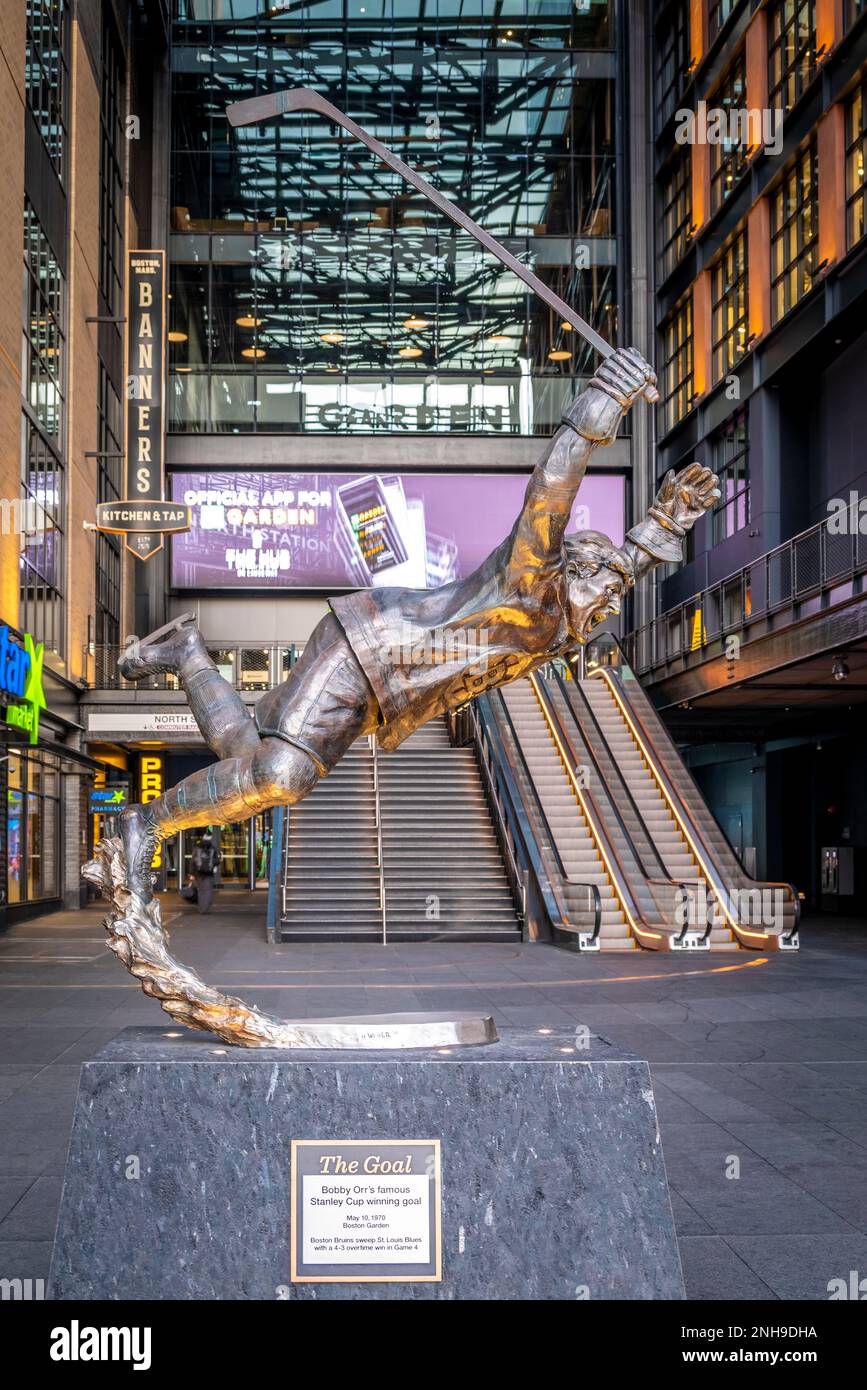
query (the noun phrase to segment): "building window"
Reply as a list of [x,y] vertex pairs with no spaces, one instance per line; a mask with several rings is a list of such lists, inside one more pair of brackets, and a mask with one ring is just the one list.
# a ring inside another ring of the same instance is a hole
[[771,196],[771,289],[773,322],[777,322],[812,289],[815,277],[818,242],[818,217],[816,148],[814,141],[801,154]]
[[747,165],[749,135],[746,118],[746,68],[745,53],[742,49],[728,71],[720,86],[709,100],[709,105],[725,112],[725,127],[728,138],[710,146],[711,178],[711,209],[716,212],[731,192]]
[[27,316],[24,327],[25,353],[25,436],[22,464],[21,487],[31,528],[20,537],[20,625],[59,657],[63,655],[64,633],[63,573],[64,567],[65,473],[63,465],[64,429],[64,402],[63,398],[65,285],[58,264],[29,202],[25,200],[25,231],[24,254],[27,288]]
[[59,759],[45,752],[11,752],[8,765],[7,816],[7,892],[10,905],[59,897],[60,829],[61,819]]
[[687,149],[676,156],[670,167],[662,187],[662,241],[660,257],[661,267],[661,278],[666,278],[685,255],[692,230],[691,157]]
[[[96,538],[96,610],[95,614],[96,682],[99,687],[109,683],[107,676],[113,672],[117,649],[120,645],[122,548],[120,538],[111,534],[99,533]],[[98,430],[97,502],[113,502],[121,499],[123,461],[121,457],[122,406],[104,366],[99,364]]]
[[847,218],[847,247],[851,249],[865,234],[865,154],[867,150],[867,131],[865,127],[865,84],[861,83],[852,96],[846,107],[846,196]]
[[714,383],[719,382],[742,359],[747,347],[748,325],[748,270],[746,229],[741,229],[711,268],[712,300],[712,354]]
[[665,14],[663,25],[658,35],[658,64],[656,104],[657,110],[657,131],[661,131],[673,113],[685,85],[690,66],[688,5],[685,0],[677,0]]
[[731,417],[712,439],[712,466],[720,481],[721,498],[713,510],[713,544],[717,544],[744,528],[749,523],[749,451],[748,410],[745,406]]
[[116,316],[121,313],[123,276],[122,267],[123,239],[123,154],[126,144],[123,133],[123,108],[124,74],[118,46],[111,25],[106,23],[103,30],[100,108],[100,288],[106,313]]
[[711,42],[714,40],[726,23],[736,7],[738,0],[710,0],[709,11],[709,37]]
[[794,106],[816,74],[816,0],[778,0],[769,10],[769,107],[773,110],[788,111]]
[[674,312],[663,327],[663,356],[662,385],[664,430],[669,432],[692,408],[694,393],[693,323],[692,302],[691,295]]
[[297,76],[316,68],[322,93],[398,144],[410,164],[431,168],[458,205],[537,267],[539,275],[606,338],[616,335],[618,319],[617,103],[614,59],[589,62],[588,43],[597,36],[614,52],[614,6],[599,1],[518,6],[492,6],[408,7],[403,4],[336,4],[203,3],[176,5],[172,49],[169,426],[173,431],[550,433],[594,366],[593,352],[493,258],[346,139],[307,148],[293,124],[277,118],[265,128],[228,132],[220,115],[225,103],[256,95],[264,54]]
[[27,0],[25,73],[28,106],[35,120],[51,162],[59,178],[64,180],[66,152],[68,73],[68,58],[67,53],[69,12],[67,0]]
[[62,393],[64,357],[63,313],[64,309],[64,282],[58,263],[30,203],[25,200],[24,250],[27,273],[27,318],[25,324],[26,356],[26,392],[30,409],[43,432],[59,442],[61,435],[63,398]]

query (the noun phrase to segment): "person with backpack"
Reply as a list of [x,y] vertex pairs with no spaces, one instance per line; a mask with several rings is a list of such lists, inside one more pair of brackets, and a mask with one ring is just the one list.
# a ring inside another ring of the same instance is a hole
[[192,859],[192,869],[197,895],[197,906],[200,915],[209,911],[213,895],[216,870],[221,857],[214,844],[210,830],[206,832],[194,848]]

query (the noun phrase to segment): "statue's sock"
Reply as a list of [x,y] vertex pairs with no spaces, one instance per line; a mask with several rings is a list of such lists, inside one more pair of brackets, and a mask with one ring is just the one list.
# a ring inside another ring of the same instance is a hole
[[228,823],[246,819],[255,813],[257,806],[244,797],[245,783],[249,782],[250,758],[233,758],[193,773],[144,808],[146,816],[153,818],[162,839],[170,836],[178,830],[211,824]]
[[209,658],[206,666],[196,661],[191,671],[182,666],[178,673],[184,688],[192,713],[208,747],[221,758],[232,758],[257,751],[260,741],[256,726],[240,695],[219,672]]

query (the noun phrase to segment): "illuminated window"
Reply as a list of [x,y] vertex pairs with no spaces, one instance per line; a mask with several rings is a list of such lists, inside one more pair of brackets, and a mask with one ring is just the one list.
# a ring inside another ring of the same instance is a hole
[[713,543],[718,544],[746,526],[750,517],[749,480],[749,449],[748,410],[745,405],[731,417],[712,439],[711,465],[720,480],[721,497],[713,511]]
[[730,371],[743,356],[747,348],[748,324],[748,275],[746,230],[742,229],[735,235],[711,269],[712,299],[712,346],[713,380],[716,384]]
[[747,128],[746,77],[745,52],[742,50],[729,69],[721,85],[709,99],[708,105],[725,113],[725,140],[710,145],[711,181],[711,210],[716,212],[731,192],[746,167],[750,133]]
[[27,0],[26,19],[26,68],[27,102],[43,141],[46,151],[59,178],[63,180],[65,175],[67,131],[69,10],[67,0]]
[[865,156],[867,152],[867,130],[865,126],[865,84],[861,83],[852,96],[846,107],[846,196],[847,218],[847,247],[851,248],[865,235]]
[[401,431],[550,434],[596,364],[594,352],[500,263],[364,149],[320,118],[282,118],[232,130],[225,117],[225,104],[286,86],[312,85],[358,120],[515,253],[608,341],[619,335],[614,4],[606,0],[553,0],[544,4],[370,3],[182,0],[175,8],[171,50],[170,327],[179,337],[168,347],[172,431],[393,433]]
[[24,255],[27,295],[25,326],[25,436],[21,467],[21,497],[27,505],[28,524],[20,539],[20,624],[49,650],[62,655],[64,638],[64,568],[65,471],[63,461],[65,410],[63,393],[65,344],[65,283],[56,259],[29,200],[25,200]]
[[663,364],[661,378],[664,427],[666,432],[674,427],[691,409],[694,397],[693,316],[691,295],[672,314],[663,327]]
[[709,36],[712,43],[733,12],[739,0],[711,0],[709,8]]
[[797,159],[771,196],[771,276],[772,320],[777,322],[812,289],[816,272],[818,245],[817,163],[815,142],[812,142]]
[[769,9],[769,105],[771,109],[787,111],[793,107],[814,77],[817,71],[816,50],[816,0],[778,0]]
[[666,10],[660,21],[657,42],[658,60],[656,95],[657,129],[660,132],[674,112],[687,80],[690,64],[689,26],[688,5],[685,0],[676,0]]
[[691,169],[691,155],[689,149],[683,149],[675,158],[670,167],[662,187],[661,203],[662,213],[661,278],[665,278],[683,258],[688,247],[692,228]]

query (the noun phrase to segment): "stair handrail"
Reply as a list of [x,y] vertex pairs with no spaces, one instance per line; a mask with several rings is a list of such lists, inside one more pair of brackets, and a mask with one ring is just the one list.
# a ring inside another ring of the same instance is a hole
[[[534,875],[550,927],[567,935],[586,937],[591,944],[597,942],[601,924],[601,896],[595,884],[577,884],[587,888],[592,905],[593,917],[593,931],[585,932],[570,920],[557,898],[544,863],[515,778],[507,751],[500,735],[490,702],[490,696],[486,694],[477,697],[459,712],[468,721],[484,775],[491,793],[502,839],[507,846],[514,873],[522,878],[523,874],[511,844],[511,836],[517,836],[524,856]],[[502,783],[503,798],[490,763],[493,758]]]
[[737,921],[729,908],[727,900],[728,895],[716,862],[716,856],[712,846],[704,846],[712,851],[710,855],[702,854],[696,842],[706,839],[658,758],[652,758],[650,748],[656,751],[652,736],[644,718],[626,691],[623,680],[619,678],[616,683],[608,667],[600,667],[588,678],[604,680],[627,721],[637,726],[644,739],[639,740],[644,756],[668,803],[682,829],[716,899],[731,928],[738,937],[747,936],[766,941],[775,936],[789,945],[797,933],[800,917],[800,900],[792,884],[765,880],[751,880],[757,884],[762,883],[767,887],[786,889],[791,896],[794,908],[794,920],[790,931],[771,932],[751,930]]
[[369,744],[372,752],[375,824],[377,839],[377,852],[380,892],[380,905],[382,921],[382,945],[387,944],[387,911],[382,829],[380,790],[378,772],[378,755],[377,740],[375,734],[369,734]]
[[661,927],[657,931],[647,924],[635,900],[618,853],[605,832],[591,789],[582,787],[575,770],[580,766],[573,745],[554,705],[547,687],[541,686],[535,671],[529,679],[559,750],[592,836],[631,928],[639,942],[648,937],[662,942],[667,936],[680,940],[679,936]]
[[[653,886],[678,888],[692,898],[699,884],[696,880],[678,879],[669,874],[648,830],[646,824],[622,771],[609,747],[592,705],[582,690],[579,682],[572,681],[577,697],[581,699],[583,709],[589,717],[594,731],[616,772],[620,786],[625,793],[639,823],[643,826],[661,872],[650,874],[628,828],[623,820],[616,798],[609,793],[609,799],[614,817],[648,883]],[[601,783],[608,788],[608,779],[603,775],[596,752],[584,735],[570,692],[560,670],[555,664],[545,679],[555,682],[574,720]],[[682,927],[674,938],[681,945],[688,933],[696,929],[686,913]],[[713,924],[709,919],[700,937],[702,943],[709,939]]]

